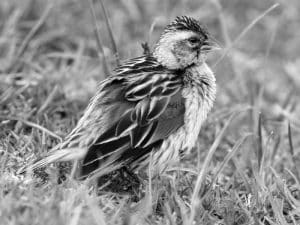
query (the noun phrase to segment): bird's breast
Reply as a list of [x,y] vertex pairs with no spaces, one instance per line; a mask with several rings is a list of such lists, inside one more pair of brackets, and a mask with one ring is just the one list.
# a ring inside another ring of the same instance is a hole
[[216,94],[216,86],[214,74],[206,64],[202,64],[202,65],[189,68],[184,75],[184,86],[181,93],[184,100],[185,111],[184,114],[184,125],[166,139],[158,151],[153,155],[154,159],[153,161],[159,163],[160,171],[164,169],[168,163],[176,161],[179,159],[180,150],[188,151],[195,146],[201,127],[206,118],[208,113],[212,107]]
[[182,91],[182,95],[185,100],[185,107],[184,124],[183,131],[181,131],[185,133],[185,139],[181,149],[190,149],[195,146],[201,127],[203,123],[206,119],[208,113],[212,107],[215,99],[216,93],[216,87],[215,78],[213,73],[209,67],[204,63],[200,65],[187,69],[184,79],[184,87]]

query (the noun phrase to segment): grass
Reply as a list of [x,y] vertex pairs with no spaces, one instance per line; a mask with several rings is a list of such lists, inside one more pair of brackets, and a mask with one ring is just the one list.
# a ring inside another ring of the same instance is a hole
[[[211,224],[295,224],[300,224],[300,124],[298,100],[300,96],[299,37],[297,31],[300,24],[300,3],[296,0],[275,2],[270,0],[238,1],[233,0],[225,1],[212,0],[204,1],[133,1],[91,1],[67,0],[63,1],[27,0],[1,0],[0,5],[0,224],[171,224]],[[200,19],[226,49],[222,52],[211,56],[209,62],[216,74],[218,86],[218,96],[213,110],[201,131],[197,147],[176,165],[154,180],[145,180],[135,199],[129,195],[104,191],[99,193],[90,186],[67,177],[65,181],[58,182],[58,170],[56,166],[46,167],[47,181],[17,174],[18,171],[38,157],[42,156],[72,129],[82,114],[90,97],[95,93],[97,82],[105,78],[120,61],[143,53],[141,43],[148,42],[150,49],[165,25],[177,15],[189,15]]]

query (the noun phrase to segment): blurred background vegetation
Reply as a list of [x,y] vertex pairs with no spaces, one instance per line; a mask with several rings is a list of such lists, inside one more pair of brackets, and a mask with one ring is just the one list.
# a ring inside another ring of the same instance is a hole
[[[165,26],[177,16],[186,15],[199,19],[223,46],[223,50],[209,57],[209,63],[217,76],[218,92],[215,106],[200,134],[198,146],[181,164],[198,171],[208,151],[228,118],[233,112],[242,111],[231,122],[218,146],[206,175],[209,183],[220,165],[232,151],[240,139],[252,134],[218,174],[218,182],[208,185],[215,203],[206,208],[202,205],[196,220],[204,224],[251,224],[298,224],[300,203],[299,177],[300,171],[300,39],[299,35],[300,19],[300,0],[266,0],[165,0],[123,0],[115,1],[103,0],[121,61],[143,54],[141,43],[148,42],[151,49]],[[108,31],[100,1],[60,0],[0,0],[0,191],[0,217],[4,224],[51,224],[101,224],[101,218],[110,224],[114,217],[101,210],[116,213],[131,209],[130,200],[116,201],[107,196],[90,198],[89,191],[76,182],[58,185],[53,181],[42,188],[29,185],[16,175],[17,170],[44,154],[73,128],[96,89],[97,83],[113,72],[116,62],[111,38]],[[152,211],[133,213],[129,220],[133,224],[141,218],[148,218],[149,224],[173,224],[186,224],[182,214],[178,213],[178,202],[169,197],[160,215]],[[183,201],[189,204],[193,187],[197,177],[179,172],[175,179],[176,188],[171,185],[167,196],[173,196],[172,192],[178,192]],[[95,32],[96,27],[91,10],[91,4],[95,12],[103,53],[99,49]],[[84,209],[77,200],[85,199],[91,211],[92,219]],[[236,220],[231,218],[228,208],[238,215]],[[100,198],[100,207],[91,200]],[[210,215],[212,219],[207,219],[204,215]],[[105,69],[103,58],[108,65]],[[68,207],[61,209],[69,203]]]

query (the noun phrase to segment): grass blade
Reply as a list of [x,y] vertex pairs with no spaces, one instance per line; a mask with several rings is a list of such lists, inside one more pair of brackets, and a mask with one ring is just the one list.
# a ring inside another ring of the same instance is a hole
[[251,137],[251,134],[247,134],[245,135],[237,141],[233,148],[232,147],[232,151],[228,153],[222,163],[217,170],[217,171],[214,176],[212,180],[212,183],[216,182],[216,180],[218,176],[218,175],[224,168],[229,161],[236,153],[240,148],[241,146],[250,135]]
[[99,0],[103,13],[108,32],[112,45],[113,51],[116,61],[117,65],[120,65],[119,54],[117,48],[117,47],[114,36],[112,31],[111,26],[109,19],[107,15],[106,9],[102,0]]
[[12,70],[13,72],[18,70],[18,68],[20,65],[21,64],[17,63],[20,58],[23,55],[27,48],[30,42],[37,32],[39,30],[46,20],[53,6],[53,4],[49,4],[42,14],[42,15],[35,25],[33,27],[26,36],[20,46],[16,53],[16,55],[9,68],[9,70]]
[[288,133],[290,152],[291,156],[294,156],[294,150],[292,138],[292,134],[291,129],[290,122],[288,122]]
[[53,137],[57,139],[61,142],[62,142],[62,138],[46,128],[38,124],[31,122],[30,121],[15,117],[7,116],[1,116],[0,114],[0,119],[8,120],[12,120],[19,121],[27,125],[28,126],[35,128],[42,131],[43,132],[44,132]]
[[296,178],[297,177],[299,183],[300,181],[300,176],[298,171],[297,164],[295,157],[293,143],[292,137],[292,133],[291,129],[290,122],[288,122],[288,134],[289,148],[293,164],[293,167]]
[[151,25],[148,33],[148,38],[147,42],[151,45],[152,45],[152,37],[154,29],[157,23],[157,19],[154,19],[154,20]]
[[104,52],[103,46],[100,34],[100,28],[97,21],[96,13],[95,13],[93,0],[90,0],[90,9],[92,14],[94,26],[95,28],[94,30],[99,53],[98,54],[99,59],[103,66],[103,70],[105,74],[105,77],[108,77],[110,74],[109,69],[106,58]]
[[69,225],[78,225],[79,223],[80,216],[82,211],[83,206],[81,204],[79,205],[78,206],[74,208],[72,217],[71,217]]
[[233,42],[232,41],[228,47],[226,47],[226,48],[221,56],[213,66],[214,67],[222,61],[223,59],[236,44],[237,43],[251,30],[254,25],[255,25],[263,18],[268,14],[273,11],[273,10],[279,6],[279,3],[276,3],[274,4],[266,10],[260,15],[253,20],[250,24],[243,29],[243,30]]
[[59,89],[58,85],[55,85],[54,87],[46,99],[42,105],[39,109],[37,113],[39,116],[42,112],[46,111],[45,110],[51,103],[55,97]]
[[197,204],[199,199],[198,196],[198,195],[206,173],[208,169],[210,161],[211,161],[212,157],[220,143],[225,133],[225,132],[232,120],[232,119],[236,117],[238,113],[235,113],[231,115],[231,116],[226,122],[224,126],[215,140],[208,153],[203,164],[203,166],[197,178],[194,190],[192,195],[191,206],[191,211],[190,220],[189,224],[193,224],[193,220],[195,216]]
[[263,159],[263,153],[264,155],[263,149],[263,145],[262,128],[262,116],[260,112],[258,118],[257,135],[258,136],[257,143],[257,154],[258,166],[258,170],[261,171],[261,167]]
[[97,206],[99,205],[98,204],[95,198],[91,199],[93,198],[89,196],[86,198],[87,205],[91,214],[91,215],[94,220],[95,224],[100,225],[107,225],[105,215],[101,208]]

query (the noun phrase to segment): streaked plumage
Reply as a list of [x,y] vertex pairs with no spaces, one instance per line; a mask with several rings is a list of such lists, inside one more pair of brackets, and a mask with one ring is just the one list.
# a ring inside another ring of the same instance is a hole
[[33,169],[44,166],[52,162],[74,160],[82,160],[80,175],[84,177],[103,169],[104,165],[117,167],[127,166],[136,171],[146,166],[152,153],[152,161],[159,172],[166,168],[170,162],[179,160],[179,151],[191,149],[195,145],[201,126],[213,104],[216,92],[215,78],[211,70],[205,63],[206,53],[214,48],[208,33],[198,21],[188,17],[177,17],[175,21],[166,27],[152,54],[147,55],[132,59],[115,69],[114,75],[101,82],[97,92],[73,131],[66,137],[64,142],[60,144],[50,151],[49,156],[39,161],[32,166]]

